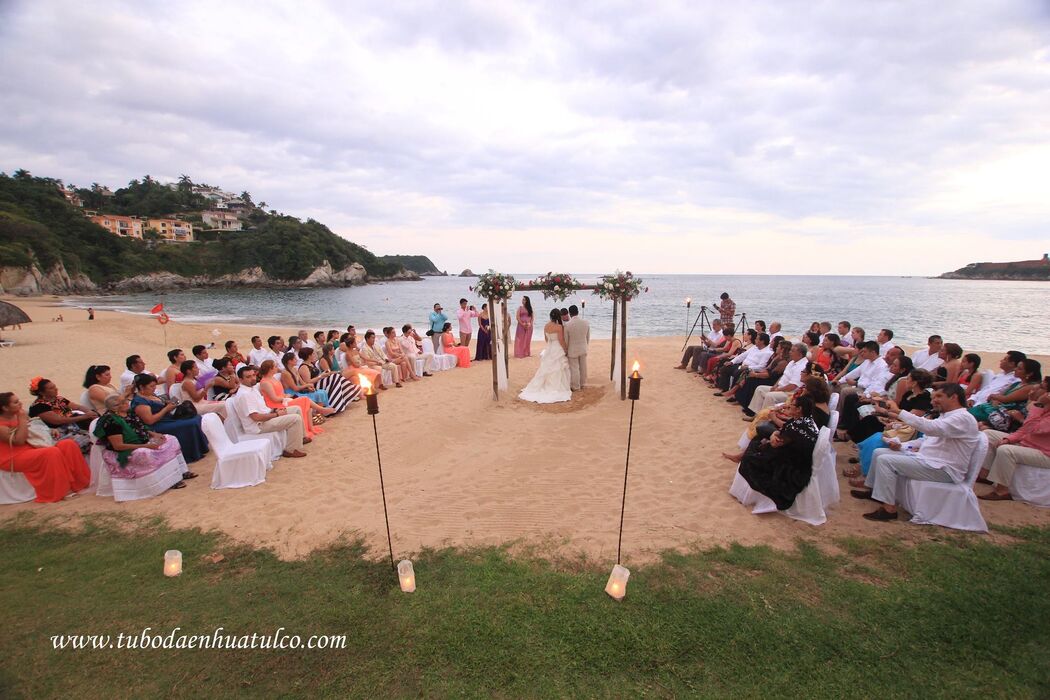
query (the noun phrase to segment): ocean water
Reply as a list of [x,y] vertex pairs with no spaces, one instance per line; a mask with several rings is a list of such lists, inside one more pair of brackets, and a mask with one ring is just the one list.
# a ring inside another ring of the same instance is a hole
[[[872,339],[879,328],[892,328],[899,344],[922,345],[929,334],[936,333],[968,350],[1004,351],[1011,348],[1044,355],[1050,352],[1050,283],[862,276],[742,276],[638,274],[650,290],[628,305],[628,336],[685,336],[703,305],[711,305],[727,290],[750,322],[779,320],[788,334],[798,336],[811,322],[848,320],[866,329]],[[254,289],[202,290],[77,298],[69,301],[71,305],[146,314],[159,301],[174,320],[212,324],[247,323],[318,330],[343,329],[351,322],[360,330],[410,322],[422,330],[434,302],[441,302],[451,319],[461,297],[480,307],[482,301],[469,290],[475,278],[431,277],[419,282],[391,282],[348,288],[269,290]],[[557,306],[586,301],[584,313],[595,337],[610,337],[612,305],[585,291]],[[554,303],[533,292],[530,296],[536,316],[544,320]],[[583,283],[595,282],[598,275],[576,275]],[[514,274],[519,281],[535,278],[537,274]],[[510,302],[511,315],[517,307],[520,293]],[[541,338],[543,322],[538,322],[534,335]],[[687,313],[685,300],[688,296],[695,301]]]

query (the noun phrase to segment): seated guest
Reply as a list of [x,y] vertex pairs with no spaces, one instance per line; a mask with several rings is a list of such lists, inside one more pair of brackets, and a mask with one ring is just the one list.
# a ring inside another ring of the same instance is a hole
[[108,396],[122,393],[129,396],[134,392],[133,388],[123,388],[119,391],[112,384],[112,374],[109,366],[103,365],[90,365],[86,372],[83,385],[87,391],[87,398],[93,409],[98,415],[105,411],[105,400]]
[[[123,479],[133,479],[147,476],[179,456],[181,449],[179,441],[173,436],[150,431],[144,423],[131,411],[129,400],[123,395],[110,395],[105,402],[106,410],[97,423],[94,433],[103,447],[103,463],[112,477]],[[174,484],[171,489],[183,488],[190,472],[185,472],[182,479]]]
[[779,340],[772,343],[770,347],[774,348],[774,352],[767,361],[765,367],[757,370],[745,370],[740,373],[734,386],[728,391],[722,394],[727,397],[727,402],[739,404],[747,414],[747,408],[758,388],[766,389],[779,379],[791,361],[792,344],[787,341]]
[[[229,360],[232,365],[231,370],[235,372],[240,365],[248,364],[248,360],[240,352],[237,343],[233,340],[227,340],[225,343],[225,353],[224,357]],[[216,360],[213,364],[217,369]]]
[[924,369],[932,372],[942,365],[943,361],[940,356],[943,343],[941,336],[937,335],[931,335],[928,339],[928,344],[926,349],[917,351],[912,357],[914,365],[917,369]]
[[820,334],[814,332],[808,331],[802,335],[801,342],[807,346],[807,357],[808,358],[816,354],[820,348]]
[[10,392],[2,392],[0,396],[0,464],[4,470],[22,473],[36,492],[35,501],[39,503],[58,502],[88,487],[91,480],[90,470],[79,447],[74,441],[62,440],[49,447],[36,447],[28,443],[30,418],[23,405],[16,395]]
[[838,358],[847,359],[853,357],[857,354],[859,345],[865,342],[866,331],[857,325],[851,329],[849,336],[842,336],[840,340],[840,346],[834,350]]
[[989,440],[989,451],[982,468],[978,482],[995,485],[991,491],[977,497],[984,500],[1011,500],[1010,486],[1017,466],[1021,464],[1050,470],[1050,401],[1050,377],[1043,381],[1044,392],[1029,406],[1027,418],[1015,432],[1009,434],[995,430],[986,430],[985,434]]
[[[884,387],[866,391],[862,393],[854,392],[844,394],[840,416],[838,438],[845,438],[848,434],[854,441],[859,442],[854,435],[853,430],[858,422],[872,414],[874,410],[873,402],[885,395],[892,398],[899,403],[907,393],[912,381],[909,377],[914,368],[910,359],[899,353],[895,347],[883,361],[889,365],[889,374]],[[861,431],[864,439],[871,433]],[[931,374],[927,379],[928,383],[932,383],[933,378]],[[881,432],[881,424],[876,431]],[[870,422],[869,427],[875,428]]]
[[308,343],[309,347],[319,353],[320,349],[325,345],[325,333],[322,331],[316,331],[313,335],[312,342]]
[[[336,357],[336,352],[339,348],[339,332],[335,330],[329,330],[324,343],[331,348],[332,353],[328,360],[330,364],[330,369],[336,371],[342,371],[343,368]],[[319,360],[324,358],[324,354],[319,352]]]
[[[443,346],[445,354],[451,354],[456,356],[457,360],[457,367],[465,368],[470,366],[470,354],[469,347],[458,345],[452,333],[452,324],[449,322],[444,325],[442,336]],[[568,312],[566,308],[564,316],[568,317]]]
[[826,321],[823,322],[815,323],[816,329],[811,328],[811,330],[816,330],[820,335],[820,341],[822,344],[824,336],[831,332],[832,326],[830,322]]
[[178,404],[160,398],[155,395],[157,379],[148,374],[137,375],[134,385],[135,393],[130,402],[131,409],[135,416],[155,432],[171,435],[178,439],[184,458],[188,464],[201,460],[208,451],[208,442],[201,428],[201,417],[197,415],[181,418],[173,417]]
[[330,407],[330,400],[327,392],[317,387],[315,379],[304,381],[298,372],[297,365],[302,361],[291,352],[286,352],[282,358],[281,384],[286,394],[298,397],[307,397],[313,402],[323,407]]
[[333,410],[319,406],[306,397],[290,397],[286,395],[281,380],[277,378],[277,365],[271,360],[266,360],[258,370],[258,389],[266,404],[270,408],[285,408],[291,406],[298,406],[303,425],[303,433],[306,438],[311,438],[323,432],[319,425],[324,422],[324,412]]
[[807,364],[806,353],[806,346],[800,343],[789,345],[788,361],[778,379],[768,386],[757,386],[752,399],[744,409],[744,413],[749,419],[754,417],[760,410],[784,401],[794,392],[802,386],[802,376]]
[[264,347],[262,338],[259,336],[252,336],[251,340],[252,348],[249,352],[248,359],[248,363],[258,368],[265,360],[270,359],[276,361],[276,353],[272,351],[269,347]]
[[1027,413],[1027,401],[1033,391],[1038,391],[1042,379],[1041,364],[1037,361],[1027,357],[1019,363],[1014,371],[1015,381],[1002,392],[990,395],[987,402],[973,406],[967,410],[984,426],[1007,432],[1013,432],[1023,423]]
[[849,347],[853,347],[854,343],[851,333],[852,327],[850,321],[840,321],[837,325],[837,336],[842,339],[840,343]]
[[[742,370],[746,368],[750,371],[763,368],[773,353],[773,349],[768,346],[769,338],[766,333],[759,333],[756,337],[754,346],[728,361],[720,371],[717,383],[718,388],[723,392],[727,391],[739,375]],[[716,397],[723,394],[716,392]]]
[[[133,384],[136,376],[143,373],[153,374],[147,370],[145,361],[139,355],[135,354],[127,357],[125,361],[126,369],[121,375],[120,380],[120,392],[130,395],[134,392]],[[98,398],[100,402],[104,401],[105,395],[99,395]],[[100,403],[96,408],[100,408],[104,411],[104,405]],[[93,403],[96,397],[92,397]]]
[[950,383],[958,383],[963,384],[959,380],[962,370],[962,364],[961,360],[963,353],[962,347],[955,343],[944,343],[939,354],[939,358],[942,362],[941,366],[937,367],[935,375],[939,381],[946,381]]
[[1000,361],[999,366],[1001,371],[990,378],[987,382],[983,382],[981,387],[970,395],[967,403],[972,406],[986,402],[992,394],[1000,393],[1017,380],[1015,373],[1018,364],[1026,358],[1025,353],[1011,349]]
[[702,376],[707,374],[708,364],[714,364],[713,358],[732,357],[739,349],[742,344],[741,340],[737,337],[735,329],[731,327],[724,327],[720,332],[721,339],[717,342],[713,341],[703,347],[700,351],[693,354],[686,373],[697,373]]
[[982,388],[983,376],[979,371],[982,361],[980,355],[973,353],[966,353],[961,360],[961,369],[958,382],[965,387],[968,399]]
[[676,369],[686,369],[693,360],[694,356],[711,347],[720,345],[724,336],[722,332],[722,324],[720,319],[715,319],[711,324],[711,329],[705,335],[701,335],[698,339],[698,343],[687,347],[684,353],[680,364],[674,367]]
[[[862,419],[863,425],[855,426],[850,435],[856,442],[858,449],[858,457],[849,459],[850,463],[859,464],[859,469],[852,467],[843,472],[844,476],[851,478],[850,485],[857,488],[863,488],[864,478],[857,478],[868,474],[875,450],[885,447],[893,439],[900,442],[907,442],[921,437],[920,433],[914,428],[899,421],[892,421],[880,415],[870,415]],[[924,370],[913,370],[904,397],[893,402],[902,410],[920,417],[934,418],[931,391],[933,376]],[[871,435],[862,436],[868,429],[874,429]]]
[[[422,377],[432,376],[431,372],[434,355],[425,348],[422,339],[410,324],[405,324],[402,328],[402,333],[399,342],[404,353],[414,362],[415,358],[420,357],[424,360]],[[488,334],[484,326],[479,330],[478,355],[482,354],[482,333]],[[482,311],[482,321],[488,320],[485,314],[487,310],[487,304],[483,304]],[[488,355],[482,359],[492,359]]]
[[[911,359],[906,356],[902,355],[895,358],[890,365],[891,379],[887,382],[885,394],[899,404],[913,387],[912,373],[915,369]],[[929,379],[933,380],[932,374]]]
[[226,405],[221,401],[208,400],[207,395],[214,382],[214,376],[205,383],[203,388],[198,388],[200,371],[199,366],[195,361],[186,360],[179,368],[184,378],[181,384],[182,398],[192,403],[196,408],[198,414],[217,413],[224,421],[227,417]]
[[885,358],[886,354],[894,347],[894,343],[892,341],[894,334],[891,329],[882,328],[877,336],[876,341],[879,345],[879,356]]
[[[300,341],[298,349],[295,350],[296,354],[302,349],[308,347],[312,349],[317,349],[310,337],[309,333],[304,329],[302,329],[297,332],[296,338]],[[291,339],[288,344],[291,346]]]
[[235,394],[239,388],[239,381],[234,369],[234,362],[228,357],[223,357],[214,361],[214,366],[218,373],[212,380],[212,384],[210,389],[212,400],[218,401],[222,401]]
[[[323,372],[337,372],[347,380],[352,383],[353,378],[350,372],[341,368],[335,357],[336,352],[334,347],[329,343],[326,342],[322,347],[317,357],[316,366]],[[357,396],[352,400],[357,400]]]
[[896,497],[899,478],[959,484],[965,480],[970,459],[977,444],[979,431],[976,420],[965,409],[965,393],[959,385],[945,383],[937,386],[932,395],[932,403],[939,416],[935,421],[918,417],[889,402],[886,408],[879,408],[880,414],[904,423],[923,433],[924,437],[915,451],[901,452],[901,444],[893,442],[874,452],[870,469],[865,482],[866,489],[851,490],[851,495],[857,498],[870,498],[883,504],[880,508],[863,516],[868,520],[883,521],[897,519]]
[[305,345],[303,341],[297,336],[290,336],[288,339],[287,348],[281,355],[283,367],[283,358],[290,353],[293,355],[295,362],[295,369],[298,369],[300,362],[298,353]]
[[243,431],[249,435],[257,435],[261,433],[284,432],[286,436],[286,446],[281,456],[295,458],[304,457],[303,446],[307,439],[304,432],[305,423],[299,406],[282,406],[272,409],[262,395],[257,385],[258,375],[255,367],[249,365],[241,367],[238,371],[238,378],[244,388],[232,404],[237,415],[230,418],[240,421]]
[[209,380],[217,374],[208,353],[207,348],[203,345],[197,345],[192,348],[192,352],[194,356],[194,362],[198,368],[199,372],[196,379],[198,388],[204,389]]
[[765,333],[769,334],[767,328],[766,324],[764,320],[756,320],[754,324],[754,328],[757,333]]
[[360,351],[360,357],[369,368],[380,371],[385,370],[392,372],[395,383],[395,387],[402,388],[400,369],[397,365],[387,360],[385,353],[376,345],[376,335],[374,331],[368,330],[365,335],[365,345]]
[[811,355],[811,359],[823,369],[826,373],[831,372],[836,361],[837,357],[834,351],[840,345],[840,336],[834,333],[829,333],[824,335],[822,341],[813,355]]
[[[786,405],[793,405],[801,395],[809,395],[815,400],[814,419],[819,428],[827,424],[827,420],[830,416],[830,412],[827,408],[827,401],[830,396],[825,379],[820,373],[820,368],[807,361],[801,376],[802,386],[785,399],[783,403],[773,405],[758,412],[747,429],[748,439],[753,439],[758,435],[768,438],[784,421],[773,423],[778,410]],[[823,400],[811,393],[810,378],[823,386]],[[825,421],[822,426],[819,416],[823,408]]]
[[159,383],[163,386],[163,396],[170,396],[171,388],[181,383],[183,378],[180,368],[182,363],[186,361],[186,357],[183,350],[177,348],[169,351],[167,355],[170,364],[164,371],[158,379]]
[[[324,370],[320,367],[317,358],[317,354],[312,348],[304,347],[300,352],[300,358],[302,362],[298,370],[300,381],[304,384],[311,385],[327,395],[329,406],[334,409],[336,414],[343,412],[357,397],[362,390],[339,373],[330,369]],[[331,347],[327,346],[328,353],[331,354]],[[322,348],[326,347],[322,342]]]
[[812,417],[813,401],[807,396],[801,396],[794,405],[786,408],[787,414],[791,416],[768,440],[760,438],[753,439],[742,455],[723,454],[726,458],[739,463],[738,472],[747,482],[751,488],[771,499],[779,510],[786,510],[792,506],[798,494],[806,488],[812,476],[812,457],[815,444],[819,436],[819,430]]
[[853,369],[839,376],[832,383],[840,394],[847,395],[858,392],[866,396],[876,393],[884,392],[886,384],[890,378],[890,370],[885,360],[879,355],[880,349],[877,343],[873,341],[860,342],[857,348],[857,356],[860,360],[860,364]]
[[93,408],[74,403],[59,395],[57,385],[49,379],[36,376],[30,383],[29,392],[37,397],[28,412],[30,418],[40,418],[52,431],[52,437],[56,440],[72,440],[86,454],[90,448],[91,439],[86,430],[99,413]]
[[416,381],[422,378],[415,373],[414,361],[409,358],[405,353],[396,335],[396,330],[392,327],[385,327],[383,331],[386,342],[385,341],[384,351],[387,359],[399,367],[403,379],[407,381]]
[[[752,349],[757,338],[757,332],[753,329],[746,329],[740,342],[731,343],[732,351],[723,353],[708,360],[707,371],[703,376],[706,381],[716,387],[717,381],[723,367],[736,357]],[[727,327],[724,331],[724,335],[729,335]]]
[[347,343],[349,350],[344,356],[346,363],[346,368],[344,371],[350,374],[351,381],[354,381],[360,385],[360,378],[363,374],[367,381],[380,390],[385,390],[388,388],[383,381],[381,367],[377,369],[368,365],[362,355],[355,343]]

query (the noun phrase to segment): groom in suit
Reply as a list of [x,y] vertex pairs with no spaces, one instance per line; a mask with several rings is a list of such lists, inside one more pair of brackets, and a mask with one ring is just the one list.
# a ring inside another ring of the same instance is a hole
[[569,320],[564,326],[564,331],[567,347],[567,354],[570,371],[570,382],[572,391],[577,391],[581,389],[586,381],[587,373],[587,355],[590,336],[589,322],[579,317],[579,309],[574,304],[568,308]]

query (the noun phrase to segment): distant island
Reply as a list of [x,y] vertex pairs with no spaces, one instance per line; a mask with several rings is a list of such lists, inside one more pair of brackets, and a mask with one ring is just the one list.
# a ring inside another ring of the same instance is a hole
[[952,272],[946,272],[938,277],[944,279],[1016,280],[1021,281],[1050,281],[1050,254],[1044,254],[1041,259],[1024,261],[996,263],[988,262],[972,263]]
[[0,172],[0,292],[23,295],[120,293],[206,287],[304,287],[349,286],[389,280],[419,280],[421,275],[441,274],[427,256],[376,256],[365,248],[335,234],[312,218],[304,221],[253,201],[250,192],[236,194],[181,176],[177,182],[161,183],[148,175],[114,191],[97,183],[83,189],[18,169],[11,176]]

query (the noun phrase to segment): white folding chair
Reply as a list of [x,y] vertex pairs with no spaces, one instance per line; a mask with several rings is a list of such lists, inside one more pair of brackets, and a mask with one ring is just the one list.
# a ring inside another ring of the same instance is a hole
[[1012,497],[1016,500],[1040,507],[1050,507],[1050,469],[1021,464],[1016,467],[1009,489]]
[[269,468],[273,467],[272,461],[280,459],[287,443],[287,436],[285,431],[254,434],[246,433],[241,422],[240,417],[237,413],[237,404],[238,394],[225,399],[227,414],[227,419],[223,424],[227,434],[232,442],[239,443],[248,439],[267,439],[271,444],[271,461]]
[[978,442],[971,456],[965,481],[958,484],[915,480],[904,478],[899,480],[896,498],[901,507],[913,515],[910,522],[916,524],[935,524],[950,528],[981,532],[987,532],[988,528],[980,510],[973,486],[988,450],[988,437],[982,431],[978,436]]
[[264,482],[267,470],[270,464],[271,442],[264,439],[250,439],[235,443],[231,442],[223,426],[220,418],[215,414],[205,414],[202,418],[202,429],[217,457],[211,485],[213,489],[253,486]]

